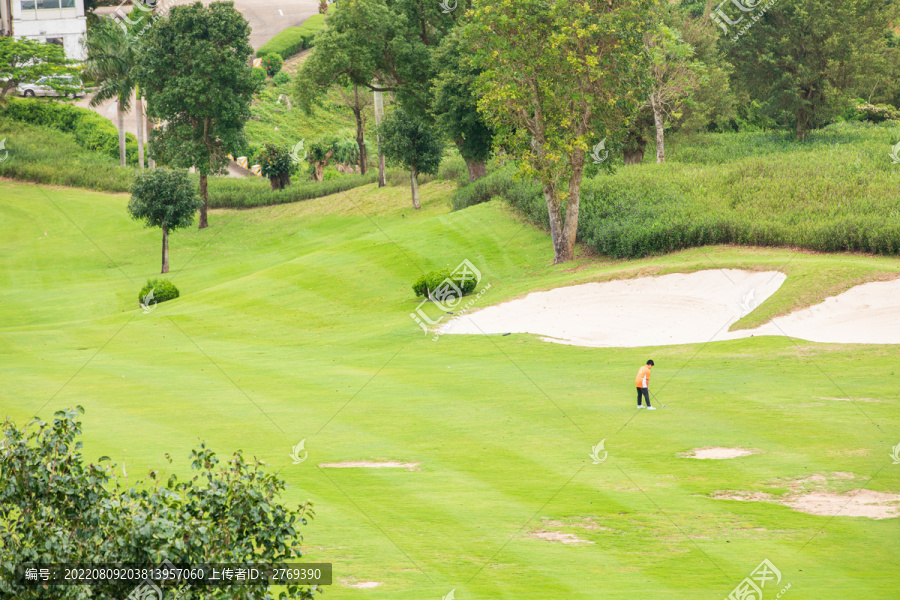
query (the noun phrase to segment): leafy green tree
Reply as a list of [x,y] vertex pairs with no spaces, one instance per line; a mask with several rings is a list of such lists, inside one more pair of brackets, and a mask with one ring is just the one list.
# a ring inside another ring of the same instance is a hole
[[358,163],[360,173],[364,175],[367,171],[367,165],[368,155],[365,140],[365,134],[366,112],[367,108],[373,105],[373,98],[365,93],[360,93],[359,84],[353,84],[352,91],[336,85],[341,99],[341,103],[350,110],[354,115],[356,126],[356,136]]
[[223,172],[228,164],[230,150],[241,146],[244,125],[251,115],[250,104],[258,86],[252,75],[249,59],[252,53],[249,43],[249,25],[231,2],[213,2],[208,8],[199,2],[189,5],[172,7],[167,18],[159,20],[142,38],[143,46],[135,67],[136,77],[143,87],[148,100],[150,116],[162,120],[163,125],[152,132],[150,142],[154,152],[169,165],[185,168],[194,167],[200,174],[200,193],[203,203],[200,211],[199,228],[208,227],[207,211],[208,207],[207,181],[209,175]]
[[470,182],[486,175],[486,162],[490,156],[493,136],[483,117],[477,110],[478,98],[475,87],[479,72],[466,57],[470,53],[464,47],[459,35],[453,34],[445,37],[441,45],[435,54],[435,63],[443,67],[434,80],[434,99],[432,109],[435,115],[438,127],[455,143],[467,165]]
[[[182,480],[172,473],[163,482],[159,471],[151,471],[146,480],[129,480],[123,465],[121,475],[108,457],[100,457],[96,463],[85,460],[80,439],[82,406],[55,413],[51,423],[35,419],[21,430],[8,418],[3,425],[3,442],[0,446],[0,597],[22,600],[72,600],[86,598],[127,598],[141,583],[105,580],[87,590],[83,586],[47,587],[21,584],[13,574],[15,564],[30,562],[72,564],[126,563],[153,569],[166,560],[183,567],[220,563],[274,563],[294,561],[301,556],[299,526],[314,516],[309,502],[292,509],[278,502],[287,485],[257,459],[247,460],[239,450],[223,462],[203,442],[190,453],[192,477]],[[212,588],[184,585],[178,592],[178,600],[272,598],[267,586],[236,586]],[[314,597],[310,589],[292,584],[278,597],[308,600]]]
[[131,186],[131,198],[128,205],[128,211],[133,219],[144,221],[147,227],[160,227],[162,231],[162,273],[169,273],[168,236],[170,232],[190,226],[193,222],[194,213],[200,208],[201,204],[190,180],[185,172],[160,168],[147,171],[138,174]]
[[478,0],[464,32],[472,48],[474,67],[483,70],[478,77],[479,105],[500,146],[519,161],[522,174],[538,179],[542,184],[554,247],[555,264],[573,260],[580,202],[580,192],[587,151],[598,140],[622,138],[649,89],[647,57],[642,40],[650,28],[652,0],[587,0],[576,4],[566,0]]
[[443,152],[443,144],[439,135],[423,120],[410,115],[398,107],[386,115],[384,120],[379,126],[383,152],[388,160],[398,163],[410,171],[410,177],[413,208],[417,209],[421,208],[418,186],[418,173],[437,174]]
[[[894,0],[778,0],[761,15],[729,5],[721,7],[729,21],[719,18],[719,24],[727,33],[726,45],[728,58],[735,68],[733,82],[762,106],[764,113],[780,126],[793,128],[798,140],[803,140],[809,130],[823,125],[850,105],[848,93],[872,65],[866,58],[875,48],[885,45],[884,32],[897,16],[900,7]],[[746,0],[744,6],[757,6]]]
[[[58,45],[25,38],[19,38],[0,36],[0,72],[4,81],[0,87],[0,105],[5,103],[7,94],[15,89],[20,83],[31,82],[48,75],[74,75],[76,71],[74,66],[67,60],[63,48]],[[60,92],[76,91],[60,87]]]
[[258,163],[261,168],[261,174],[269,179],[272,190],[278,190],[290,185],[290,173],[292,165],[292,161],[290,153],[288,149],[271,143],[264,143],[258,154]]
[[[665,159],[665,132],[670,120],[681,118],[681,110],[688,99],[701,84],[706,75],[706,66],[697,59],[693,45],[688,41],[702,25],[697,20],[686,20],[685,25],[687,40],[679,30],[665,23],[665,17],[661,16],[659,24],[647,35],[646,46],[651,62],[652,87],[648,96],[650,108],[653,114],[656,137],[657,163],[663,163]],[[662,7],[662,11],[673,12],[678,11],[677,7],[667,3]]]

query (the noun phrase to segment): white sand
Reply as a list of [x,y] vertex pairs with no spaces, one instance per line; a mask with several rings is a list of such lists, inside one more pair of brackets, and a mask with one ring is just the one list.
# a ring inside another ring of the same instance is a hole
[[728,338],[728,327],[777,290],[786,278],[781,272],[750,272],[735,270],[708,270],[689,274],[675,274],[579,285],[532,293],[525,297],[481,310],[451,321],[441,328],[440,332],[460,334],[534,333],[556,342],[595,347],[628,347],[696,343]]
[[730,325],[751,311],[777,290],[787,278],[780,272],[751,272],[736,270],[708,270],[692,273],[585,284],[532,293],[523,298],[486,308],[452,320],[440,328],[441,333],[472,334],[533,333],[548,341],[591,347],[630,347],[701,343],[742,338],[758,335],[785,335],[811,341],[831,343],[900,343],[900,280],[863,284],[817,305],[776,319],[756,329],[728,332]]

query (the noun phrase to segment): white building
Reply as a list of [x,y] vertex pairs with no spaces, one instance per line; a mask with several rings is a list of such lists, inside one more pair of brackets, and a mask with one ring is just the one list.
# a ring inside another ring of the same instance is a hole
[[0,0],[0,35],[22,37],[53,43],[63,46],[69,59],[84,60],[84,55],[81,41],[86,31],[86,21],[84,7],[84,0]]

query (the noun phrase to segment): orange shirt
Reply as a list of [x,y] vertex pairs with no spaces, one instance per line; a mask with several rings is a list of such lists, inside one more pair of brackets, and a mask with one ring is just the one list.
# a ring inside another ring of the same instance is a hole
[[651,373],[651,369],[649,365],[643,365],[640,369],[636,377],[636,387],[642,388],[648,386]]

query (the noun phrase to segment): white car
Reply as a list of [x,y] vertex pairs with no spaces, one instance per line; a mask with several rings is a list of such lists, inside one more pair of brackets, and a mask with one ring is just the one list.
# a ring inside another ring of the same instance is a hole
[[[66,76],[45,76],[32,83],[20,83],[17,87],[18,93],[25,97],[44,96],[69,96],[73,98],[83,96],[85,92],[83,84],[74,77]],[[52,86],[51,83],[58,87],[62,87],[72,89],[73,87],[75,91],[66,93],[59,91]]]

